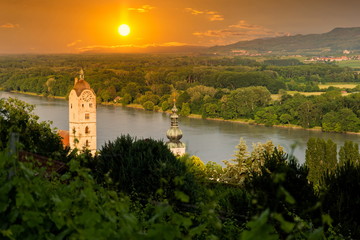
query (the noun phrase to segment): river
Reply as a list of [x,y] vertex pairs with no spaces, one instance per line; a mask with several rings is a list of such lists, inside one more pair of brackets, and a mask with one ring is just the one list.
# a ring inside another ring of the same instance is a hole
[[[292,152],[292,146],[295,146],[293,154],[302,164],[305,160],[306,143],[310,137],[330,138],[340,146],[347,140],[358,142],[360,136],[353,134],[325,133],[318,131],[311,131],[299,129],[292,129],[241,124],[239,123],[200,119],[188,118],[179,118],[179,125],[184,134],[182,140],[187,146],[187,152],[192,155],[195,155],[201,158],[203,162],[213,161],[222,164],[222,160],[228,160],[232,158],[236,147],[241,137],[247,142],[250,151],[252,143],[262,142],[263,143],[271,139],[275,145],[281,145],[288,153]],[[166,136],[166,132],[170,125],[169,115],[165,113],[151,112],[137,109],[115,106],[99,105],[97,107],[97,145],[100,150],[106,141],[110,141],[123,134],[127,134],[139,138],[147,138],[160,139],[167,141]],[[34,96],[0,91],[0,98],[6,98],[10,97],[17,98],[31,104],[37,105],[33,113],[38,115],[42,121],[49,120],[53,122],[52,127],[59,129],[63,129],[68,130],[68,104],[65,100]]]

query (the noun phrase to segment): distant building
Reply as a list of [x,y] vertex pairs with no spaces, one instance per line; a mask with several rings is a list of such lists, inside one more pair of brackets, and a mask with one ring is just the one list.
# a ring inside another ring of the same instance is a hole
[[96,95],[94,91],[90,87],[89,83],[85,81],[84,77],[84,73],[81,68],[79,79],[75,78],[74,86],[69,95],[69,138],[70,148],[73,149],[78,148],[76,149],[82,150],[89,149],[93,155],[96,151]]
[[343,56],[339,57],[314,57],[308,60],[304,60],[307,62],[336,62],[345,61],[352,60],[348,57],[346,56]]
[[166,144],[173,154],[177,156],[181,156],[185,154],[186,150],[186,145],[180,141],[183,135],[182,132],[178,126],[178,120],[177,109],[175,103],[172,109],[172,114],[170,115],[171,121],[171,126],[168,130],[167,133],[167,137],[169,140]]
[[260,56],[263,54],[257,53],[250,53],[249,51],[240,49],[235,49],[231,50],[231,53],[235,56]]

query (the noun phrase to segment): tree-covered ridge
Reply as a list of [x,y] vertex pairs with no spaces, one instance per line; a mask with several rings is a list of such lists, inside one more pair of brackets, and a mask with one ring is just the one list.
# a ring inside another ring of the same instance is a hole
[[[295,59],[270,59],[259,62],[251,59],[215,57],[163,55],[156,56],[147,55],[27,55],[23,56],[0,56],[0,87],[6,90],[15,90],[57,96],[66,96],[72,87],[80,66],[84,67],[86,73],[85,77],[97,94],[98,102],[111,102],[116,101],[123,104],[139,104],[148,110],[168,110],[176,96],[181,115],[198,114],[204,117],[231,119],[251,119],[256,122],[268,125],[281,124],[292,124],[308,127],[321,126],[323,130],[340,132],[349,131],[357,131],[359,113],[356,104],[356,94],[345,97],[341,97],[338,93],[327,93],[323,96],[307,97],[286,95],[285,91],[293,90],[304,91],[319,91],[318,84],[328,82],[359,82],[358,75],[349,68],[342,68],[333,64],[304,64]],[[351,120],[334,126],[334,122],[342,114],[348,115]],[[273,100],[270,95],[280,92],[282,96],[280,100]],[[328,101],[332,102],[336,105],[330,105]]]
[[[196,157],[184,156],[176,159],[163,142],[150,139],[135,139],[129,136],[122,136],[117,139],[104,145],[96,156],[92,156],[85,152],[74,151],[63,160],[69,168],[64,174],[45,174],[45,169],[36,167],[31,158],[26,162],[19,161],[18,156],[7,147],[0,149],[0,239],[240,239],[244,240],[259,239],[356,239],[360,236],[358,204],[360,189],[359,149],[357,145],[349,142],[341,148],[340,163],[333,162],[333,145],[331,141],[311,140],[308,144],[314,147],[307,156],[315,156],[324,162],[322,171],[325,175],[318,175],[322,180],[316,183],[310,176],[309,168],[318,171],[310,163],[310,158],[306,165],[300,166],[295,159],[285,154],[280,147],[276,147],[270,141],[264,144],[258,143],[251,152],[247,150],[246,143],[241,139],[232,163],[228,162],[224,168],[213,163],[204,164]],[[0,120],[9,120],[9,129],[14,132],[21,131],[16,127],[20,119],[30,119],[31,109],[25,103],[6,100],[0,106],[1,112],[16,112],[22,109],[22,115],[0,116]],[[24,122],[24,129],[37,134],[37,128],[45,128],[45,132],[56,137],[48,125],[31,128],[33,122]],[[62,150],[53,150],[50,145],[42,144],[41,152],[53,151],[52,156],[59,156]],[[27,133],[20,132],[20,149],[27,140],[21,137]]]

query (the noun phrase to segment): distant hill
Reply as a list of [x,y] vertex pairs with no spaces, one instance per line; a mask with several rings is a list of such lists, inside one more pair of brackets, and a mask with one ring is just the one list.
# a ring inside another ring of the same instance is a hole
[[84,51],[82,52],[85,53],[199,53],[207,50],[207,48],[202,46],[195,46],[185,45],[183,46],[160,46],[138,47],[134,47],[112,48],[101,48],[101,47]]
[[315,34],[301,35],[287,36],[264,39],[258,39],[247,41],[241,41],[233,44],[222,46],[217,46],[209,48],[209,52],[216,53],[230,53],[234,50],[241,50],[254,51],[259,53],[263,53],[271,51],[273,53],[292,53],[296,54],[307,53],[326,53],[324,52],[334,53],[346,50],[354,51],[355,50],[360,50],[360,27],[355,27],[351,28],[336,28],[329,32],[321,34]]

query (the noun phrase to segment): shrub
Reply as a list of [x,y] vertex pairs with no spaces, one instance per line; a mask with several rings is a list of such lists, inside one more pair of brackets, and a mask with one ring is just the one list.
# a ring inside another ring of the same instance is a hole
[[127,104],[131,103],[132,99],[131,95],[127,93],[122,97],[121,102],[123,105],[127,105]]
[[183,103],[181,109],[180,113],[178,113],[182,116],[189,116],[191,111],[189,103]]
[[168,102],[169,101],[165,101],[161,104],[161,108],[163,112],[164,111],[168,110],[170,106]]
[[[265,155],[265,165],[261,169],[261,174],[255,173],[254,176],[246,182],[246,188],[253,197],[253,202],[257,204],[253,209],[258,214],[267,209],[271,211],[280,214],[288,221],[299,224],[298,219],[307,220],[312,219],[314,224],[321,224],[320,211],[314,211],[317,202],[317,198],[314,192],[312,184],[309,184],[307,178],[308,170],[305,166],[300,166],[293,157],[288,160],[288,156],[285,154],[275,150],[272,154]],[[278,232],[282,232],[282,230],[277,228]]]
[[194,177],[187,169],[186,165],[175,157],[164,143],[156,140],[148,139],[136,140],[128,135],[119,137],[115,141],[106,143],[101,149],[96,168],[98,178],[101,182],[105,182],[105,177],[109,176],[112,181],[111,186],[115,187],[119,190],[128,193],[135,193],[141,198],[147,199],[148,197],[160,195],[174,199],[178,198],[183,192],[193,201],[198,187],[195,186]]
[[239,186],[220,183],[216,183],[218,184],[213,184],[215,194],[218,200],[218,204],[220,208],[218,213],[223,217],[231,219],[235,219],[239,225],[249,220],[251,216],[249,215],[251,211],[252,206],[251,205],[251,196],[243,188]]
[[154,110],[154,108],[155,104],[151,101],[145,101],[147,102],[143,103],[143,106],[145,110],[149,110],[150,111]]
[[324,212],[329,214],[333,221],[333,225],[336,231],[344,236],[350,236],[351,239],[357,239],[360,235],[360,210],[359,206],[360,202],[360,165],[354,165],[350,162],[346,162],[344,165],[340,165],[333,173],[327,172],[324,176],[321,190],[321,194],[323,209]]
[[125,239],[135,239],[141,237],[138,221],[134,214],[130,213],[130,203],[129,198],[123,197],[113,191],[108,190],[97,185],[87,169],[81,168],[78,161],[73,160],[69,163],[70,171],[61,177],[53,176],[50,180],[43,177],[42,169],[34,169],[30,163],[20,163],[13,159],[5,152],[0,152],[0,239]]
[[38,122],[39,117],[33,114],[34,106],[17,99],[10,98],[8,99],[0,99],[0,150],[5,149],[9,139],[10,133],[14,132],[19,133],[19,140],[24,150],[45,156],[61,158],[59,155],[64,156],[66,155],[61,142],[60,136],[53,132],[50,126],[50,122]]

